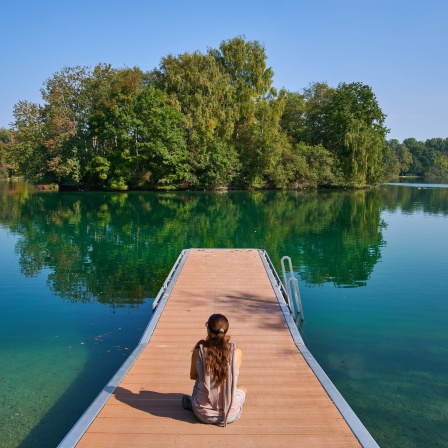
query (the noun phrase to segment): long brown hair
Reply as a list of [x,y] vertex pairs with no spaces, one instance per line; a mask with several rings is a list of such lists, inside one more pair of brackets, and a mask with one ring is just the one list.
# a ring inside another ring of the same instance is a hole
[[221,314],[212,314],[209,318],[206,324],[209,330],[209,335],[205,340],[201,340],[196,344],[195,348],[199,348],[199,345],[203,345],[206,350],[204,350],[205,362],[205,372],[209,375],[213,374],[215,382],[219,385],[223,385],[228,377],[228,367],[231,348],[229,341],[231,337],[227,335],[229,324],[227,318]]

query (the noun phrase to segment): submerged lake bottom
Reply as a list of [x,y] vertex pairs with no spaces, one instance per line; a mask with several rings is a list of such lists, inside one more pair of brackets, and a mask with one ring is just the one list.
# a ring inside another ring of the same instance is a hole
[[27,184],[0,183],[0,409],[1,447],[56,447],[136,345],[151,317],[153,300],[182,249],[192,247],[248,247],[265,249],[280,273],[280,257],[290,255],[299,282],[306,321],[301,332],[308,348],[381,447],[448,447],[448,333],[446,329],[448,310],[448,237],[448,184],[432,187],[389,185],[370,191],[332,192],[178,193],[34,193]]

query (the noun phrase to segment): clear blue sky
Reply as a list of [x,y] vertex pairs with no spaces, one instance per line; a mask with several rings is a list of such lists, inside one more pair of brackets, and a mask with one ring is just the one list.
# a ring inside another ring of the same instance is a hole
[[6,0],[1,7],[0,39],[1,51],[0,78],[0,127],[7,127],[13,119],[13,106],[20,100],[41,102],[40,89],[44,81],[65,66],[93,66],[101,61],[117,68],[139,66],[144,72],[157,66],[163,56],[199,50],[205,52],[207,47],[218,48],[221,41],[242,35],[248,40],[257,40],[264,44],[270,65],[274,71],[274,86],[299,92],[311,82],[324,81],[335,88],[339,82],[361,82],[371,86],[383,111],[388,117],[386,123],[391,130],[388,137],[401,140],[410,136],[422,141],[434,137],[448,138],[448,0],[270,0],[185,1],[175,0],[96,0],[56,1]]

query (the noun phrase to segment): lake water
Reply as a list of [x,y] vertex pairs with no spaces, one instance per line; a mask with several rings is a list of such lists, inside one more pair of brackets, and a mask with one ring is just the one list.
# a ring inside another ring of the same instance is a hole
[[53,447],[57,445],[136,345],[151,316],[151,303],[182,249],[193,247],[264,248],[278,269],[281,256],[290,255],[298,275],[306,321],[301,331],[307,346],[381,447],[448,447],[448,184],[443,182],[431,185],[414,182],[409,185],[388,185],[366,191],[183,193],[35,193],[27,184],[0,182],[0,447]]

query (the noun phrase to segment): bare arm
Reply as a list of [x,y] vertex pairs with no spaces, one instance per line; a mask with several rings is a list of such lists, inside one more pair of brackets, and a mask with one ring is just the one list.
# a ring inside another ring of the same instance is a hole
[[236,347],[235,352],[236,361],[238,369],[241,367],[242,361],[242,353],[241,349],[237,348]]
[[[236,362],[238,369],[241,367],[242,361],[242,351],[238,348],[236,348],[235,352]],[[242,386],[238,385],[238,389],[242,391],[243,391],[244,394],[247,395],[247,388]]]
[[199,349],[194,349],[192,353],[191,361],[190,374],[190,379],[195,381],[198,375],[196,367],[199,353]]

